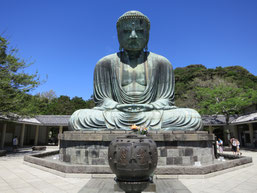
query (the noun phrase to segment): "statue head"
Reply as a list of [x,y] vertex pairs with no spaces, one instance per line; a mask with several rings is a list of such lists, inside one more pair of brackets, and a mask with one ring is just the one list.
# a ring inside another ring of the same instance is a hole
[[147,16],[138,11],[129,11],[125,13],[118,19],[116,26],[117,27],[118,39],[120,44],[120,48],[122,48],[127,51],[140,51],[147,47],[148,39],[149,41],[150,22]]

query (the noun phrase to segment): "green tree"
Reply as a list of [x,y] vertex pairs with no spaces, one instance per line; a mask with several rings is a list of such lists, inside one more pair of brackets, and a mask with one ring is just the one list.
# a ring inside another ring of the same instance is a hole
[[[208,69],[202,65],[192,65],[182,68],[177,68],[174,70],[176,83],[175,90],[175,102],[178,107],[184,107],[193,108],[205,114],[210,113],[203,109],[207,107],[202,104],[201,94],[207,94],[210,89],[214,89],[223,85],[222,88],[232,87],[238,91],[241,89],[244,94],[249,96],[245,96],[245,98],[253,98],[252,94],[256,93],[257,87],[257,76],[255,76],[242,67],[240,66],[233,66],[222,68],[223,67],[218,67],[214,69]],[[251,102],[245,104],[256,103],[253,99],[246,99]],[[200,93],[199,88],[203,88],[202,89]],[[215,111],[211,113],[216,114]]]
[[91,108],[95,107],[95,104],[93,99],[93,95],[91,95],[90,99],[86,100],[86,108],[92,109]]
[[71,100],[70,97],[61,95],[59,98],[55,98],[49,102],[46,111],[41,111],[44,113],[42,114],[47,114],[52,115],[50,114],[59,115],[70,115],[75,111],[79,109],[93,108],[94,107],[94,103],[92,99],[86,100],[86,101],[81,97],[74,96]]
[[55,90],[54,92],[51,88],[51,90],[43,92],[36,94],[41,98],[45,98],[49,100],[50,101],[56,98],[57,98],[57,96],[55,92]]
[[48,106],[48,111],[45,113],[50,115],[52,114],[57,115],[70,115],[74,112],[74,108],[72,104],[69,96],[66,96],[62,95],[58,98],[54,98],[50,103]]
[[78,97],[76,96],[72,98],[71,101],[73,108],[73,113],[75,110],[87,108],[87,104],[86,101],[84,101],[82,97]]
[[17,56],[18,50],[14,48],[14,49],[9,48],[9,43],[4,37],[0,36],[0,113],[6,114],[11,113],[16,113],[21,115],[28,113],[24,110],[25,104],[25,100],[26,102],[28,96],[27,93],[39,85],[40,83],[37,73],[35,74],[29,74],[24,72],[24,69],[31,65],[26,63],[25,61]]
[[205,114],[214,115],[222,114],[226,116],[226,123],[228,124],[229,120],[229,116],[232,115],[241,113],[243,108],[252,104],[256,102],[257,100],[257,90],[251,89],[247,89],[239,88],[235,85],[231,84],[229,85],[225,83],[221,83],[223,84],[213,86],[211,87],[200,87],[196,88],[196,95],[200,106],[199,111],[201,114]]

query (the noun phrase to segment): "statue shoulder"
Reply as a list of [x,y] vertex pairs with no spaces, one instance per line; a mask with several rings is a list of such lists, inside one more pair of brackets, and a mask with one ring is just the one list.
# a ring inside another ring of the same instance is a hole
[[105,56],[98,61],[96,65],[96,67],[104,67],[104,66],[106,67],[111,65],[112,61],[113,61],[117,58],[117,54],[115,53],[113,54],[112,54]]
[[151,56],[151,59],[155,61],[159,64],[167,65],[171,65],[170,61],[166,58],[163,56],[156,54],[152,52],[150,52],[149,55],[150,58]]

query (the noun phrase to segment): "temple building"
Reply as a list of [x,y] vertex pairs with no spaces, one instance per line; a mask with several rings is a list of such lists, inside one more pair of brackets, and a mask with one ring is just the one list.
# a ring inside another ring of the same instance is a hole
[[[71,115],[39,115],[32,118],[21,118],[17,117],[12,119],[6,116],[1,115],[0,118],[0,149],[4,149],[4,148],[12,145],[12,140],[16,135],[19,140],[19,146],[21,147],[25,146],[42,145],[58,145],[58,134],[68,130],[68,122]],[[219,138],[223,139],[225,145],[228,145],[230,137],[234,137],[240,140],[241,147],[257,148],[257,105],[253,105],[244,109],[244,114],[240,116],[230,116],[229,120],[229,124],[226,124],[225,115],[202,116],[202,120],[204,125],[203,129],[215,134]]]

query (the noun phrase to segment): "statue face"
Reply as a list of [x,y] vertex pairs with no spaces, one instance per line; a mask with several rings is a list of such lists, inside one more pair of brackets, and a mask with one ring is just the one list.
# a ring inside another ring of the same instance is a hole
[[147,22],[142,19],[126,19],[128,20],[123,20],[118,28],[118,39],[121,47],[128,51],[139,51],[143,50],[146,46],[148,42],[149,38],[149,31],[147,27]]

